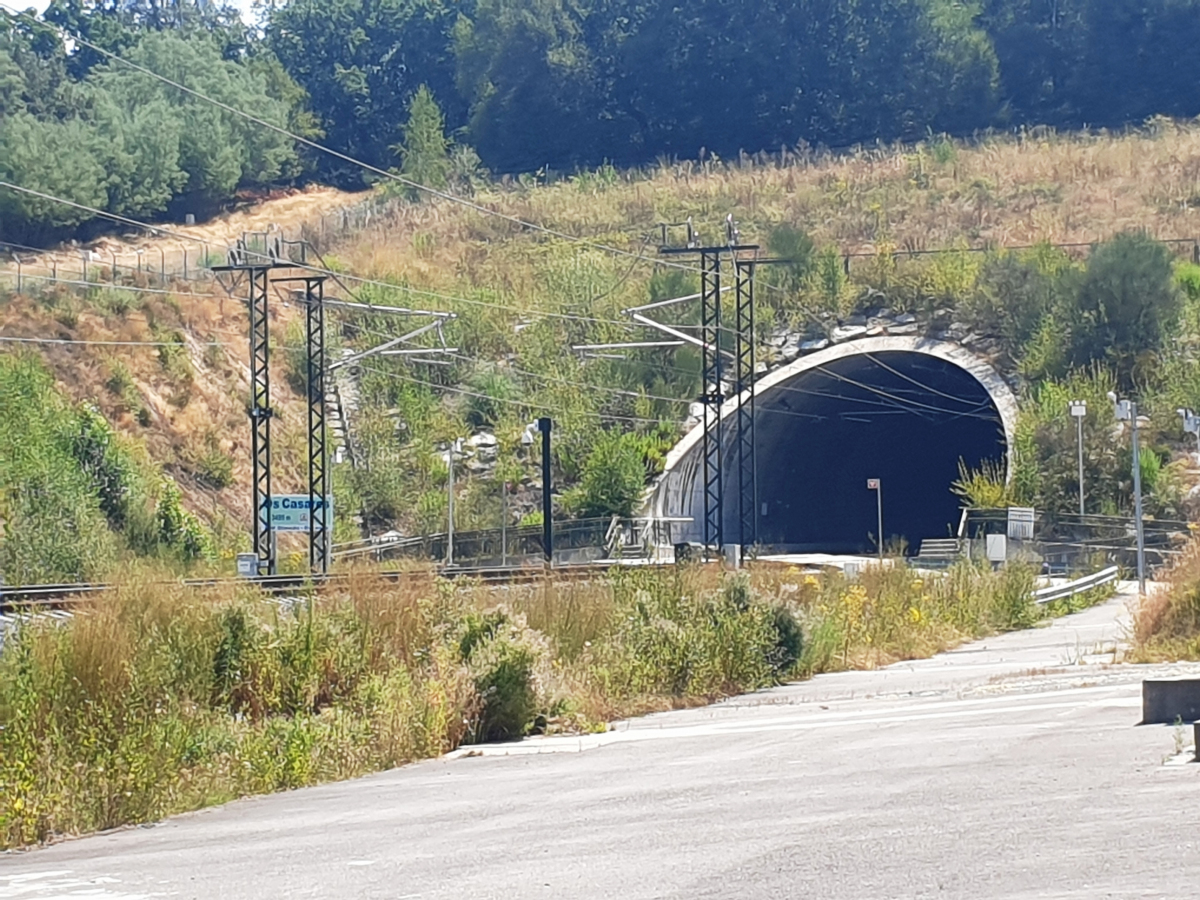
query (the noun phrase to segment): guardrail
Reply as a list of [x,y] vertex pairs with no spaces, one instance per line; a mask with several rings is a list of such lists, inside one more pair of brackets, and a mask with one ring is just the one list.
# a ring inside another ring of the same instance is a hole
[[1093,574],[1067,583],[1062,585],[1052,586],[1034,591],[1031,596],[1035,604],[1044,604],[1074,596],[1097,587],[1116,581],[1119,573],[1119,566],[1111,566]]

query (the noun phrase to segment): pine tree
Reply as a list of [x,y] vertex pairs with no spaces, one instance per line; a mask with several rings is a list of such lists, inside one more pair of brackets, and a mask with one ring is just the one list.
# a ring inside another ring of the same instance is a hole
[[403,129],[403,143],[396,148],[401,160],[400,174],[418,184],[442,190],[448,186],[452,165],[450,154],[451,141],[445,136],[443,115],[431,92],[426,85],[421,85],[408,105],[408,120]]

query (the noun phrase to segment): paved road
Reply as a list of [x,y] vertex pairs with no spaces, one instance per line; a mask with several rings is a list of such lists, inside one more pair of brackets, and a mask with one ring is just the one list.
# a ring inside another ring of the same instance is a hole
[[[831,675],[702,709],[647,717],[595,738],[538,740],[430,762],[346,783],[234,803],[225,807],[27,853],[0,855],[0,898],[455,898],[910,898],[1105,898],[1188,897],[1200,894],[1199,766],[1184,762],[1173,727],[1138,727],[1141,679],[1151,670],[1110,665],[1124,607],[1122,598],[1038,630],[990,639],[938,657],[874,672]],[[1200,673],[1196,666],[1152,670]]]

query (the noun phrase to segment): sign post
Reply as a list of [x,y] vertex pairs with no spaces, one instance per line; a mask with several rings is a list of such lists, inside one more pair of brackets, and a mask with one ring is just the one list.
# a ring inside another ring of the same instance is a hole
[[877,478],[867,479],[867,489],[875,491],[877,498],[877,540],[878,558],[882,563],[884,550],[883,545],[883,520],[882,503],[881,480]]

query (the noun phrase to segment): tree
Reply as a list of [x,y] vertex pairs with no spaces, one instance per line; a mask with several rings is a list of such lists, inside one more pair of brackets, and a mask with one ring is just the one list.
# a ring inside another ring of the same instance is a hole
[[1112,362],[1122,388],[1132,388],[1138,368],[1160,349],[1169,331],[1177,321],[1181,308],[1181,297],[1173,276],[1169,250],[1143,233],[1126,233],[1095,249],[1089,260],[1079,288],[1072,320],[1072,362],[1079,367],[1095,361]]
[[479,0],[473,17],[459,19],[454,35],[459,91],[472,102],[468,136],[488,167],[501,172],[530,171],[546,165],[561,167],[598,162],[605,158],[632,163],[645,154],[630,143],[635,131],[632,120],[614,107],[609,74],[615,62],[605,43],[607,36],[600,23],[608,19],[581,5],[562,0]]
[[[98,103],[100,124],[112,134],[144,135],[148,126],[143,111],[156,103],[163,126],[178,133],[178,154],[172,159],[169,139],[152,139],[145,149],[132,149],[133,156],[149,157],[132,164],[146,171],[163,170],[152,196],[158,202],[167,188],[189,195],[188,203],[206,208],[228,199],[239,186],[268,185],[296,166],[296,151],[291,139],[116,62],[97,67],[85,84],[106,99]],[[287,127],[290,112],[283,101],[269,96],[265,80],[248,67],[223,59],[218,43],[202,34],[191,38],[172,32],[149,32],[125,54],[131,61],[236,109],[245,110],[275,126]],[[166,204],[142,205],[143,212],[165,210]],[[170,170],[173,165],[186,176],[186,180],[176,178]]]
[[403,130],[403,142],[395,148],[401,159],[400,173],[405,177],[419,184],[441,190],[447,188],[452,166],[450,155],[451,142],[445,136],[443,115],[428,87],[422,84],[418,89],[408,107],[408,118]]
[[937,0],[702,0],[682,6],[662,0],[601,0],[587,5],[558,0],[479,0],[474,16],[456,28],[459,90],[473,101],[469,136],[488,165],[504,171],[542,166],[594,165],[605,159],[632,163],[660,154],[693,157],[703,148],[724,156],[793,144],[800,139],[837,145],[922,135],[927,129],[960,131],[989,124],[995,107],[996,61],[987,36],[974,25],[974,6]]
[[[452,129],[464,123],[467,113],[466,104],[460,100],[455,85],[451,32],[459,15],[472,11],[471,0],[293,0],[271,12],[264,40],[294,80],[305,89],[330,147],[381,168],[388,165],[392,157],[391,148],[398,136],[396,126],[406,118],[406,109],[419,84],[425,84],[441,102]],[[362,186],[364,174],[360,168],[324,155],[318,161],[323,176],[345,186]]]

